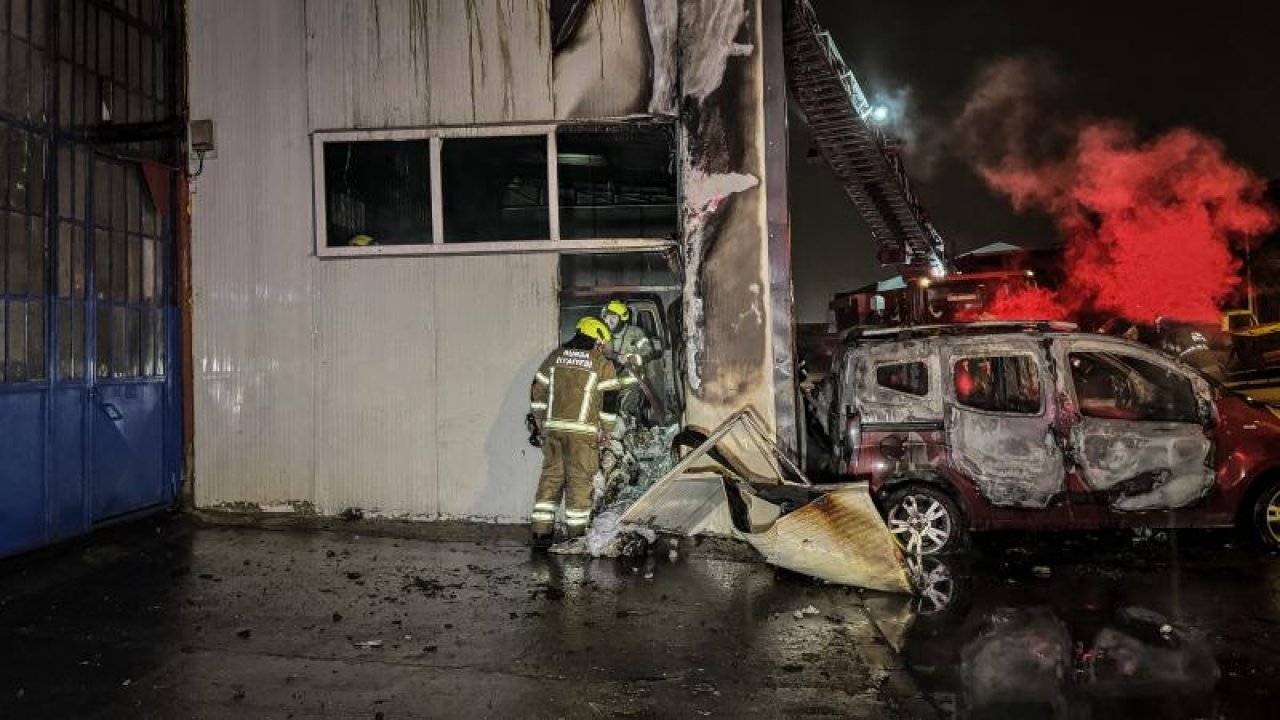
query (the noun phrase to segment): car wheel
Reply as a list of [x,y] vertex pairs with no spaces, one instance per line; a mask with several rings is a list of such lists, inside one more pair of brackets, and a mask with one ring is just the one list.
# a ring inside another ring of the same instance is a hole
[[1255,500],[1252,512],[1254,536],[1270,549],[1280,549],[1280,478],[1270,482]]
[[959,507],[948,495],[937,489],[922,485],[913,485],[891,491],[886,497],[884,504],[886,522],[890,532],[898,544],[907,554],[925,556],[956,552],[965,546],[967,532]]

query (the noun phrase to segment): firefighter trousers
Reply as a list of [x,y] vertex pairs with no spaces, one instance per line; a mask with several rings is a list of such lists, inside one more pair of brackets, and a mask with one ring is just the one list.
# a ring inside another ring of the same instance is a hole
[[596,436],[587,434],[555,431],[548,431],[542,448],[544,455],[542,469],[531,518],[533,534],[548,535],[553,532],[555,515],[563,493],[568,534],[572,538],[584,534],[590,519],[592,504],[593,477],[599,467],[599,450]]

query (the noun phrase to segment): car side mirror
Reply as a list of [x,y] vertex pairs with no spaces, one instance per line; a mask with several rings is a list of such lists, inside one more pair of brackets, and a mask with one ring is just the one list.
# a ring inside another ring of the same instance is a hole
[[659,338],[654,338],[650,341],[654,352],[659,354],[665,352],[664,342]]

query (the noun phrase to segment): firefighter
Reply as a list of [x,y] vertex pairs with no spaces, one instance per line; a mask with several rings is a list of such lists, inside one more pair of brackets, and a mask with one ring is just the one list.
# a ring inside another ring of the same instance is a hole
[[632,312],[624,300],[614,298],[610,300],[601,311],[601,316],[613,337],[608,346],[610,359],[627,371],[620,373],[621,392],[620,397],[620,407],[623,412],[635,417],[640,416],[640,409],[644,396],[639,384],[641,378],[647,378],[646,365],[655,355],[652,341],[641,327],[630,322]]
[[543,465],[531,518],[533,545],[545,548],[552,540],[555,516],[563,493],[568,534],[572,538],[583,535],[591,518],[593,477],[599,465],[599,448],[607,434],[612,433],[616,418],[619,383],[613,366],[603,353],[612,336],[605,322],[586,316],[577,323],[576,334],[548,356],[537,372],[531,386],[531,406],[536,432],[543,435]]

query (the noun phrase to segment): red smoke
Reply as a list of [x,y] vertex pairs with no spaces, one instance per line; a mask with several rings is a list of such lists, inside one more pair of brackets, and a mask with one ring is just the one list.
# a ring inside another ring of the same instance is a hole
[[1130,129],[1116,124],[1094,124],[1079,131],[1068,159],[1035,165],[1012,156],[978,169],[992,187],[1008,195],[1017,209],[1038,207],[1052,214],[1067,244],[1065,285],[1055,295],[1039,289],[999,298],[987,315],[1006,319],[1062,318],[1087,310],[1116,314],[1142,323],[1163,315],[1190,321],[1216,320],[1221,303],[1238,284],[1238,263],[1229,251],[1233,243],[1242,243],[1271,229],[1275,219],[1262,203],[1263,184],[1250,172],[1227,159],[1219,142],[1187,129],[1174,130],[1147,142],[1139,142]]

